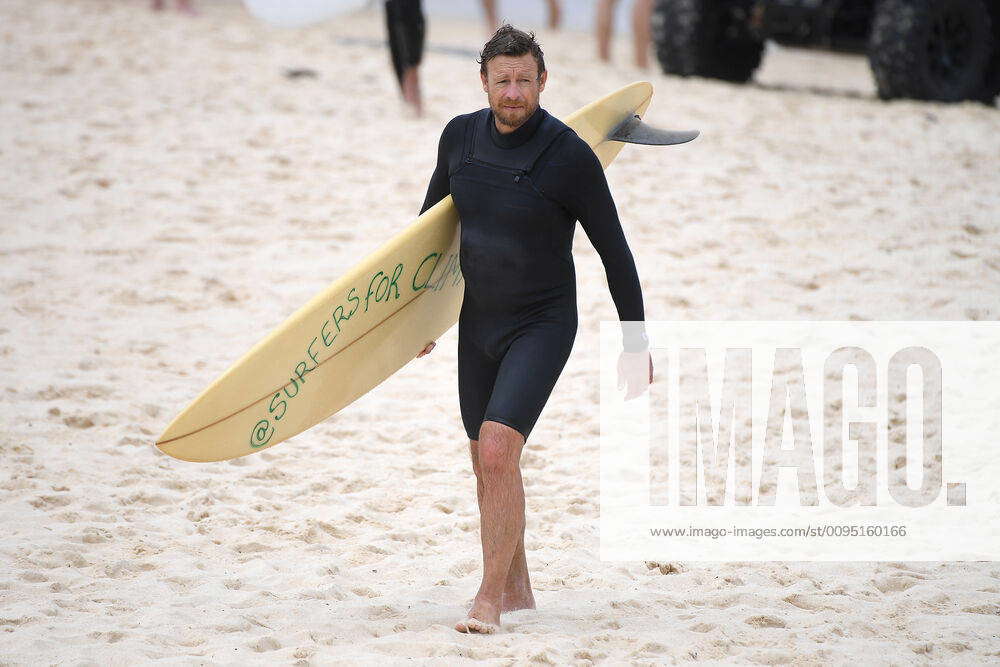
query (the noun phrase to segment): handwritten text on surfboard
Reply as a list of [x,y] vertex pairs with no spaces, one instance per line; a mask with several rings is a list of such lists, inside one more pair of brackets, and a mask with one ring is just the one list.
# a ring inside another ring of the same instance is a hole
[[[442,266],[443,253],[435,252],[428,255],[419,262],[409,279],[403,263],[399,263],[389,271],[378,271],[371,276],[366,288],[351,287],[346,293],[343,302],[332,307],[329,317],[318,327],[317,334],[305,347],[303,358],[291,371],[289,382],[272,396],[268,405],[267,416],[259,420],[252,428],[249,443],[251,448],[258,449],[265,446],[272,440],[276,426],[272,423],[281,421],[287,413],[291,400],[298,396],[301,387],[306,384],[308,374],[366,332],[352,330],[348,323],[355,314],[374,308],[384,309],[388,315],[407,304],[401,304],[395,309],[388,307],[403,297],[409,302],[415,294],[426,290],[434,292],[459,283],[462,277],[457,254],[449,254]],[[322,355],[324,349],[333,347],[339,339],[341,343],[333,354]],[[340,338],[345,331],[350,331],[345,340]],[[371,327],[382,321],[380,317]],[[440,264],[443,270],[437,271]]]

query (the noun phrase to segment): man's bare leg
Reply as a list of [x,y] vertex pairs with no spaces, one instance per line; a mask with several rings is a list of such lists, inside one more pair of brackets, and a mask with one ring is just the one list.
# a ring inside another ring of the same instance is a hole
[[[522,529],[511,563],[506,580],[501,604],[503,613],[523,609],[535,609],[535,602],[531,587],[524,546],[524,530]],[[483,482],[479,468],[478,451],[478,441],[470,441],[470,451],[473,467],[477,481],[477,499],[482,515]]]
[[524,531],[524,496],[519,461],[524,439],[518,431],[506,425],[485,420],[480,429],[478,447],[479,478],[482,482],[481,507],[481,536],[483,556],[483,578],[468,618],[455,626],[457,631],[490,633],[498,630],[503,603],[503,596],[515,551]]

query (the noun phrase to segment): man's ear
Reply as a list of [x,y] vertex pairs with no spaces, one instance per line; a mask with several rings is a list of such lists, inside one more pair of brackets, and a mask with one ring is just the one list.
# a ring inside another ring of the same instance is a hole
[[480,71],[480,76],[483,88],[483,91],[488,93],[488,83],[486,75],[481,72]]
[[543,71],[539,78],[539,92],[542,92],[544,90],[547,79],[547,70]]

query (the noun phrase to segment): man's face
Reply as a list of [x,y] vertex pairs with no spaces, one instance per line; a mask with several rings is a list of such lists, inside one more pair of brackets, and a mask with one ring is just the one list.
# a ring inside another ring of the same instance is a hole
[[544,90],[547,72],[543,72],[539,78],[537,63],[531,53],[516,57],[501,55],[488,61],[486,74],[481,76],[484,89],[488,96],[489,105],[501,130],[512,131],[524,123],[538,108],[540,93]]

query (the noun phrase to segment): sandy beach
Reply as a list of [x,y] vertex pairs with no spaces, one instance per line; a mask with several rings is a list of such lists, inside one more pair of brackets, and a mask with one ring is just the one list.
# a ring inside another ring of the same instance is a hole
[[[368,10],[314,27],[282,31],[254,21],[237,2],[200,2],[200,16],[152,12],[139,0],[6,0],[0,8],[0,204],[0,529],[0,664],[258,664],[429,663],[657,664],[696,661],[730,664],[983,664],[1000,662],[1000,564],[993,562],[740,563],[738,553],[720,552],[719,563],[601,562],[598,557],[598,325],[617,318],[599,258],[581,230],[575,240],[580,327],[572,356],[523,453],[528,558],[539,609],[505,614],[499,636],[465,636],[452,629],[477,590],[481,562],[474,480],[458,408],[455,327],[436,346],[343,412],[274,449],[226,463],[192,464],[168,458],[151,445],[169,421],[205,386],[297,307],[414,218],[424,197],[441,130],[451,117],[486,106],[474,54],[487,36],[482,23],[431,17],[423,69],[426,115],[414,120],[399,99],[384,48],[382,15]],[[537,29],[551,75],[541,104],[559,116],[632,81],[649,79],[657,90],[646,119],[658,126],[702,131],[697,142],[669,149],[628,146],[607,174],[637,264],[649,320],[998,320],[1000,310],[1000,110],[980,105],[877,101],[865,58],[771,48],[755,84],[739,86],[634,69],[628,39],[616,40],[614,64],[599,64],[590,34]],[[286,77],[295,68],[315,70],[316,77]]]

